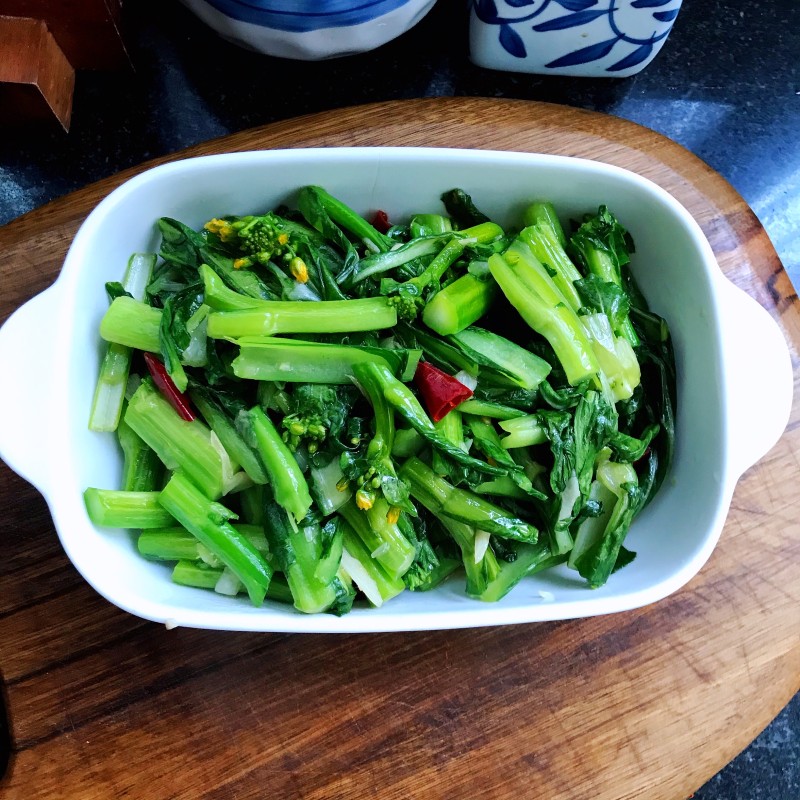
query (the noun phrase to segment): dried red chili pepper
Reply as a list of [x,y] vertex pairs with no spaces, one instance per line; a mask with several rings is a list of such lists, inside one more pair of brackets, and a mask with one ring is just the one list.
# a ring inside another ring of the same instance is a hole
[[446,373],[427,362],[420,362],[417,367],[414,378],[414,383],[420,391],[429,414],[434,422],[438,422],[452,410],[473,395],[473,391],[452,376]]
[[163,364],[150,353],[144,353],[144,359],[150,374],[155,384],[170,404],[185,421],[193,421],[195,417],[187,397],[178,390]]
[[387,214],[382,209],[375,212],[372,222],[373,227],[380,232],[385,234],[392,227]]

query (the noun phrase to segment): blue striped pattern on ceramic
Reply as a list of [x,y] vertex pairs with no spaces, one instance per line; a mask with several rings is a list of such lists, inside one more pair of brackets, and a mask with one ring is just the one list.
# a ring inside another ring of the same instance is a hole
[[292,32],[306,32],[327,28],[357,25],[379,17],[404,5],[407,0],[315,0],[206,0],[218,11],[234,19],[268,28]]

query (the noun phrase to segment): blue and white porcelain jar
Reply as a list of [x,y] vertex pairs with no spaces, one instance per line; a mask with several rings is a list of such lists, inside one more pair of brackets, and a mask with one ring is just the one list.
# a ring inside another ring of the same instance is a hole
[[637,73],[650,63],[662,47],[678,14],[682,0],[471,0],[470,39],[470,58],[478,66],[499,70],[545,74],[596,77],[625,77]]
[[241,46],[269,55],[302,60],[317,60],[360,53],[373,49],[395,38],[418,23],[434,4],[436,0],[182,0],[187,7],[223,37]]

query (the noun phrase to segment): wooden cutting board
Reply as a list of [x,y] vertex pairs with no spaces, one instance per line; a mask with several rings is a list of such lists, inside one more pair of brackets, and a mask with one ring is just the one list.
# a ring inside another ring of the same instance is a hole
[[[3,785],[5,798],[302,798],[312,800],[343,798],[502,798],[682,800],[749,744],[800,687],[800,510],[798,504],[800,435],[796,405],[789,428],[773,451],[741,479],[720,544],[700,574],[678,593],[650,607],[603,618],[485,629],[382,635],[264,635],[172,630],[137,619],[107,604],[85,584],[62,553],[42,498],[4,466],[0,472],[0,494],[3,500],[0,611],[0,660],[13,736],[12,768]],[[333,111],[238,133],[165,158],[265,148],[348,145],[430,145],[529,151],[588,157],[635,170],[672,192],[700,222],[726,274],[770,310],[790,342],[797,383],[800,322],[797,299],[762,226],[741,198],[722,178],[690,153],[656,133],[620,119],[547,104],[477,99],[427,99]],[[53,281],[79,223],[104,195],[151,162],[60,199],[0,229],[0,319]]]

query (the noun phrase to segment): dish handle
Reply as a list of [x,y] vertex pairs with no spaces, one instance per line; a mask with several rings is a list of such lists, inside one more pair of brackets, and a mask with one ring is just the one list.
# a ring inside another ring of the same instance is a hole
[[48,414],[47,404],[52,400],[47,377],[52,374],[53,346],[51,327],[42,322],[56,318],[58,294],[54,285],[31,299],[15,311],[0,329],[0,368],[3,377],[0,395],[0,458],[13,470],[42,492],[49,468],[49,461],[43,453],[43,438],[47,435],[45,421]]
[[793,369],[787,343],[778,325],[764,308],[744,291],[724,278],[721,287],[725,301],[722,305],[722,331],[725,343],[726,394],[729,399],[729,466],[736,479],[768,453],[780,438],[789,420],[793,397]]

